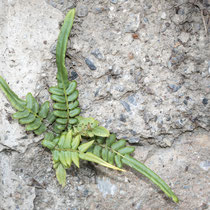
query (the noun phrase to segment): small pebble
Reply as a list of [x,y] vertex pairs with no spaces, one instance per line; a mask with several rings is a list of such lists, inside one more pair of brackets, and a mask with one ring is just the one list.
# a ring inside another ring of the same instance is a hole
[[82,5],[78,7],[77,10],[77,16],[80,17],[84,17],[88,15],[88,8],[86,6]]
[[166,13],[164,11],[161,15],[161,19],[165,20],[166,18]]
[[202,105],[207,105],[208,103],[208,99],[207,98],[203,98],[202,103],[204,104]]
[[186,106],[188,104],[187,100],[184,100],[183,102]]
[[118,1],[119,0],[110,0],[111,3],[116,4]]
[[183,32],[179,35],[178,39],[183,43],[187,43],[190,37],[190,34],[185,32]]
[[167,21],[165,24],[166,27],[169,27],[170,25],[169,21],[168,23]]
[[120,119],[119,120],[123,122],[126,122],[126,118],[125,115],[121,114],[120,115]]
[[91,54],[95,56],[97,59],[102,60],[103,58],[103,56],[99,50],[100,49],[97,49],[91,52]]
[[128,101],[132,104],[136,106],[137,104],[136,100],[135,95],[132,95],[128,96]]
[[97,69],[95,65],[94,64],[90,59],[86,58],[85,61],[85,62],[88,66],[90,69],[91,70],[96,70]]
[[202,169],[206,171],[208,171],[210,168],[210,161],[206,160],[206,161],[199,162],[201,163],[199,164]]
[[121,101],[121,103],[127,112],[130,112],[131,111],[130,106],[127,102],[123,101]]
[[134,144],[139,143],[141,141],[139,140],[141,139],[137,138],[133,137],[135,138],[129,138],[128,141],[129,143]]
[[169,84],[169,88],[174,92],[177,92],[181,87],[182,86],[177,86],[173,84]]
[[72,71],[71,74],[71,78],[69,79],[74,80],[78,77],[78,74],[74,71]]

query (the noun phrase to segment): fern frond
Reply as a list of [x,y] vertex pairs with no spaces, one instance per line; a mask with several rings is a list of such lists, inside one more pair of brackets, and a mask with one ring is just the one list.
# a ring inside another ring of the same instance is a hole
[[79,160],[81,159],[89,161],[94,162],[103,166],[117,170],[119,170],[123,171],[123,170],[105,161],[101,158],[92,153],[86,151],[93,145],[94,141],[87,142],[81,144],[81,135],[79,134],[74,135],[74,134],[71,130],[67,132],[63,132],[60,136],[55,138],[55,136],[51,133],[47,133],[42,143],[43,146],[46,147],[51,150],[53,158],[53,166],[56,170],[56,175],[59,182],[63,187],[66,181],[62,179],[66,176],[63,175],[65,174],[64,170],[71,167],[72,161],[79,169]]
[[146,166],[145,165],[129,155],[134,152],[135,148],[130,146],[126,146],[126,140],[122,139],[121,140],[117,140],[115,134],[111,134],[108,138],[97,139],[88,151],[92,153],[113,165],[115,165],[119,168],[122,168],[124,164],[129,166],[142,174],[152,181],[155,184],[169,197],[173,199],[173,201],[177,203],[179,201],[177,197],[170,188],[159,176]]
[[108,137],[110,135],[109,131],[105,128],[101,126],[97,125],[100,123],[98,121],[91,117],[89,118],[85,118],[81,116],[77,116],[76,118],[78,121],[77,125],[73,128],[75,133],[79,133],[83,136],[88,137],[92,137],[96,136],[103,137]]
[[79,103],[77,99],[78,97],[78,90],[76,90],[77,85],[76,81],[68,82],[68,73],[65,66],[65,56],[67,45],[69,35],[72,27],[75,14],[75,9],[72,9],[66,16],[59,35],[57,43],[56,52],[56,62],[58,70],[57,73],[57,81],[58,85],[56,87],[52,87],[48,90],[51,94],[51,99],[56,102],[52,107],[56,110],[53,112],[57,119],[54,125],[54,131],[59,134],[66,129],[71,129],[73,124],[77,123],[77,119],[73,118],[78,115],[79,115],[81,111],[79,107]]
[[56,59],[57,69],[58,67],[57,75],[58,87],[66,89],[67,88],[69,84],[68,79],[68,74],[65,65],[65,56],[67,45],[69,35],[73,24],[75,13],[75,9],[71,9],[66,16],[64,20],[64,22],[61,28],[57,43],[56,50]]
[[26,102],[18,97],[10,88],[4,79],[0,76],[0,87],[9,101],[13,107],[14,108],[19,111],[23,111],[24,109],[25,104],[26,106]]
[[37,135],[39,135],[46,131],[46,126],[43,122],[44,119],[47,118],[49,110],[49,102],[47,101],[43,104],[40,106],[36,99],[33,97],[31,93],[28,93],[26,97],[26,101],[23,100],[18,97],[9,87],[5,80],[1,77],[0,78],[0,88],[2,89],[9,101],[16,110],[18,110],[17,112],[12,115],[13,119],[18,119],[19,123],[23,125],[26,125],[26,131],[32,131]]
[[79,107],[78,96],[79,95],[78,90],[76,90],[77,85],[77,81],[71,81],[65,92],[63,88],[59,88],[58,86],[49,88],[49,92],[53,95],[51,95],[51,99],[56,102],[53,105],[53,109],[54,109],[53,113],[56,118],[56,122],[54,126],[54,130],[56,133],[60,133],[67,128],[67,129],[71,129],[72,125],[76,124],[78,121],[75,117],[80,114],[81,110]]

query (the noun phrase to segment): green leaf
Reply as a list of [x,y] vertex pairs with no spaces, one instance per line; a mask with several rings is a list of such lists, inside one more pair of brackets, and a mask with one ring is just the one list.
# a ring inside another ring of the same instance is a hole
[[66,134],[64,132],[60,137],[59,139],[58,146],[62,149],[66,138]]
[[117,167],[122,168],[122,164],[121,157],[119,155],[115,155],[115,162],[117,166]]
[[54,149],[55,145],[56,144],[51,141],[47,140],[43,140],[42,143],[43,146],[51,150]]
[[66,125],[67,121],[67,119],[63,118],[57,118],[56,121],[58,124]]
[[115,155],[112,151],[108,151],[108,161],[110,164],[114,164],[114,159]]
[[36,130],[33,132],[37,135],[41,135],[45,130],[46,132],[47,126],[46,128],[45,124],[41,123],[43,124]]
[[71,81],[68,88],[66,90],[67,95],[70,95],[71,94],[75,91],[77,86],[77,82],[75,81]]
[[63,89],[56,87],[50,87],[49,90],[50,93],[56,95],[64,96],[64,94]]
[[19,111],[23,111],[25,108],[26,102],[18,97],[9,87],[5,80],[0,76],[0,87],[11,104],[15,109]]
[[65,142],[64,140],[63,147],[65,149],[70,149],[71,148],[72,136],[72,131],[70,130],[66,135]]
[[53,111],[54,115],[61,118],[67,118],[67,112],[65,111],[55,110],[57,111]]
[[15,113],[12,115],[13,119],[19,119],[24,118],[29,116],[30,112],[26,109],[23,111],[19,111]]
[[28,124],[33,122],[36,118],[31,112],[29,115],[30,116],[28,116],[24,118],[19,119],[19,123],[22,124]]
[[64,166],[67,167],[68,167],[67,162],[65,155],[65,151],[60,151],[59,154],[59,159]]
[[91,131],[95,134],[93,135],[104,137],[108,137],[110,135],[109,131],[105,128],[101,126],[97,126],[99,127],[96,127]]
[[63,110],[67,110],[66,104],[62,103],[54,103],[53,106],[54,109]]
[[122,171],[126,171],[124,170],[119,168],[114,166],[115,165],[112,165],[108,163],[102,159],[95,155],[89,152],[85,153],[80,153],[79,156],[81,159],[97,163],[103,166],[113,169]]
[[81,137],[82,136],[78,135],[77,136],[73,138],[72,145],[72,149],[76,150],[78,147],[80,143]]
[[127,165],[136,170],[148,178],[162,190],[167,196],[172,198],[174,202],[178,203],[179,201],[179,199],[177,197],[166,183],[156,174],[150,169],[140,162],[134,158],[128,155],[124,155],[126,156],[122,158],[122,162]]
[[56,170],[56,176],[58,181],[62,186],[63,188],[66,184],[66,171],[62,165],[63,164],[59,164]]
[[27,103],[26,107],[30,110],[32,110],[34,105],[34,99],[31,93],[28,93],[26,96],[26,101]]
[[72,161],[73,161],[75,165],[79,168],[79,156],[78,152],[71,152]]
[[43,103],[40,108],[39,115],[40,117],[44,119],[48,116],[49,108],[49,101],[47,101]]
[[86,118],[85,118],[81,116],[77,116],[76,118],[78,119],[80,125],[84,125],[87,126],[88,124],[93,128],[98,126],[99,122],[93,118],[92,117]]
[[60,88],[68,88],[69,84],[68,78],[68,74],[65,65],[65,56],[67,45],[68,38],[72,27],[75,14],[75,9],[71,9],[66,16],[59,35],[57,43],[56,52],[56,62],[58,70],[57,74],[58,86]]
[[79,93],[78,90],[75,90],[72,94],[68,96],[68,101],[71,102],[75,101],[78,97]]
[[65,151],[65,159],[68,166],[69,168],[71,166],[72,160],[72,156],[70,151]]
[[72,125],[77,123],[79,121],[75,118],[71,118],[70,120],[69,118],[69,124],[71,124]]
[[126,140],[122,139],[112,144],[111,147],[112,149],[118,151],[118,150],[126,145]]
[[70,103],[69,106],[70,111],[71,110],[79,106],[79,101],[77,100],[75,101]]
[[80,152],[85,152],[91,147],[94,142],[94,140],[90,141],[86,143],[81,144],[78,148]]
[[53,157],[53,161],[56,162],[60,161],[59,160],[59,151],[55,150],[53,150],[52,153]]
[[99,157],[101,156],[101,153],[102,147],[98,145],[96,145],[93,150],[93,154]]
[[46,132],[48,133],[45,133],[44,139],[50,141],[52,141],[54,138],[54,134],[50,132]]
[[128,146],[126,147],[124,147],[118,150],[119,153],[123,155],[128,154],[130,154],[134,152],[135,148],[136,147]]
[[108,148],[109,147],[116,141],[116,135],[115,134],[111,134],[106,140],[106,144]]
[[51,95],[51,99],[57,102],[61,103],[65,103],[65,96]]
[[38,129],[41,125],[42,123],[40,119],[41,118],[36,118],[35,121],[27,125],[26,128],[27,131],[30,131]]
[[80,114],[81,110],[80,108],[76,108],[72,110],[71,110],[69,114],[70,117],[74,117]]
[[54,112],[50,112],[47,117],[47,121],[51,124],[56,120],[56,116],[52,113]]
[[107,148],[103,148],[102,151],[102,159],[106,161],[108,161],[108,149]]

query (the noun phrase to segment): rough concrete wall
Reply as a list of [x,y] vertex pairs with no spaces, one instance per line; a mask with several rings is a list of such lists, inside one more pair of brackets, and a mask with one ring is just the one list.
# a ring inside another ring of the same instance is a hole
[[59,31],[59,25],[69,8],[77,7],[77,14],[67,52],[67,65],[69,72],[70,78],[78,81],[80,93],[79,99],[84,116],[91,116],[96,118],[111,131],[117,133],[119,138],[123,137],[128,139],[130,143],[136,143],[137,147],[135,157],[142,161],[160,175],[172,188],[180,198],[180,204],[176,205],[170,201],[154,186],[147,180],[135,173],[128,172],[123,174],[84,163],[79,170],[73,167],[68,173],[68,185],[62,190],[55,179],[55,174],[52,168],[50,154],[40,146],[40,137],[36,137],[32,134],[26,134],[24,128],[18,125],[17,121],[11,120],[12,109],[0,91],[0,209],[18,209],[22,210],[35,209],[142,209],[207,209],[209,204],[208,197],[209,191],[207,184],[209,180],[210,154],[209,134],[210,116],[209,112],[210,88],[210,61],[209,38],[206,33],[203,18],[208,31],[209,5],[208,1],[198,4],[202,10],[202,14],[198,7],[183,0],[176,1],[112,0],[99,1],[35,0],[1,0],[0,5],[0,73],[8,82],[11,87],[20,97],[24,97],[27,92],[32,92],[40,102],[49,99],[47,88],[55,83],[56,68],[55,63],[55,51],[56,41]]

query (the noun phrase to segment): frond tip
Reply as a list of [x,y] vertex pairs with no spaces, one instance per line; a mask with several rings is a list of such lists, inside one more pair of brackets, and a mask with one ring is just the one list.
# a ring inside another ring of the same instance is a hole
[[48,115],[49,109],[49,102],[47,101],[43,104],[40,106],[36,99],[33,97],[31,93],[28,93],[26,97],[26,101],[23,100],[18,97],[9,87],[4,79],[0,76],[0,87],[3,91],[14,109],[19,110],[11,116],[15,119],[18,119],[19,123],[23,125],[26,125],[26,131],[32,131],[37,135],[39,135],[46,131],[46,127],[43,121]]

